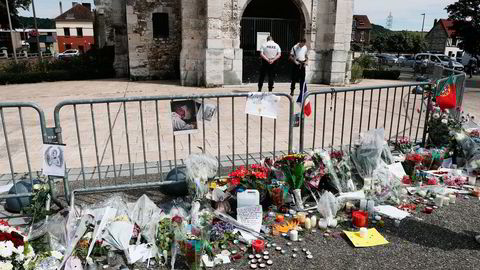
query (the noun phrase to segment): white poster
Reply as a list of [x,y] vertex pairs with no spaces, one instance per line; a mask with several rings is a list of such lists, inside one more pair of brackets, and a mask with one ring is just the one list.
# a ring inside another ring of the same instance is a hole
[[267,42],[267,37],[270,36],[270,32],[257,32],[256,47],[258,52],[259,51],[260,51],[261,46],[266,42]]
[[42,153],[43,161],[43,174],[47,176],[52,176],[65,177],[65,163],[64,150],[65,146],[56,144],[44,144]]
[[263,93],[250,93],[247,99],[245,113],[248,114],[266,117],[271,118],[277,118],[277,113],[278,103],[281,98],[271,93]]

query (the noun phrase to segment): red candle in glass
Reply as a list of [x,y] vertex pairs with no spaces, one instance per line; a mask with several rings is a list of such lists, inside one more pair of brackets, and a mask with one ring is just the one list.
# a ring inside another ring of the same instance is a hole
[[359,227],[367,227],[368,225],[368,213],[364,211],[353,211],[352,214],[352,222],[354,226]]
[[431,214],[433,210],[433,208],[431,207],[425,207],[424,211],[426,212],[424,213]]
[[264,250],[264,241],[262,240],[253,240],[252,243],[252,247],[256,254],[257,253],[262,253]]

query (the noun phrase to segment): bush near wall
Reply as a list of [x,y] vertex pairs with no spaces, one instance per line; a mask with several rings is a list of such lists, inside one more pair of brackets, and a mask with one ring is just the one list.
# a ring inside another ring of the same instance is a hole
[[363,71],[363,76],[364,78],[373,79],[380,79],[393,80],[397,80],[400,76],[400,71],[398,70],[374,70],[368,69]]
[[3,68],[0,72],[0,84],[16,84],[75,80],[85,80],[92,79],[111,78],[115,76],[115,72],[113,68],[113,50],[107,47],[100,50],[92,50],[81,56],[66,60],[40,61],[34,63],[24,62],[15,63],[13,62]]

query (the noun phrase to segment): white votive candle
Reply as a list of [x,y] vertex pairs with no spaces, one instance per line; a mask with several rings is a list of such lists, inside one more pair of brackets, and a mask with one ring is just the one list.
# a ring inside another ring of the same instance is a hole
[[319,229],[327,229],[328,225],[328,224],[327,220],[322,218],[322,220],[321,218],[318,222],[318,225]]
[[444,206],[448,206],[450,202],[450,198],[446,196],[443,197],[444,203],[443,201]]
[[366,238],[368,235],[368,229],[364,227],[360,228],[360,237],[362,238]]
[[305,229],[310,230],[312,226],[311,223],[311,219],[307,217],[305,219],[304,225]]
[[443,201],[443,196],[437,196],[435,199],[435,205],[439,207],[442,207],[443,205],[444,199]]
[[449,195],[450,201],[453,205],[454,204],[456,203],[456,195],[455,194],[451,194]]
[[317,219],[316,215],[314,215],[310,218],[311,222],[311,226],[314,227],[315,227],[317,223]]
[[290,240],[293,241],[298,241],[298,231],[294,230],[292,230],[289,232],[290,238]]

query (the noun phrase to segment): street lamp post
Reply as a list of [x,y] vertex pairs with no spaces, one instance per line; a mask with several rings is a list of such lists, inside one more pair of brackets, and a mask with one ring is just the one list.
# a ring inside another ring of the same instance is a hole
[[34,2],[34,0],[32,0],[32,7],[34,19],[34,25],[36,33],[36,38],[37,48],[38,56],[40,59],[41,61],[43,58],[41,52],[39,38],[39,34],[37,25],[36,14]]
[[18,63],[16,52],[15,44],[14,40],[14,36],[13,32],[11,19],[10,14],[9,5],[8,0],[5,0],[6,4],[7,14],[9,23],[11,39],[12,46],[14,58],[16,63]]
[[424,29],[425,15],[427,14],[424,13],[420,15],[423,15],[422,30],[421,31],[423,35]]

